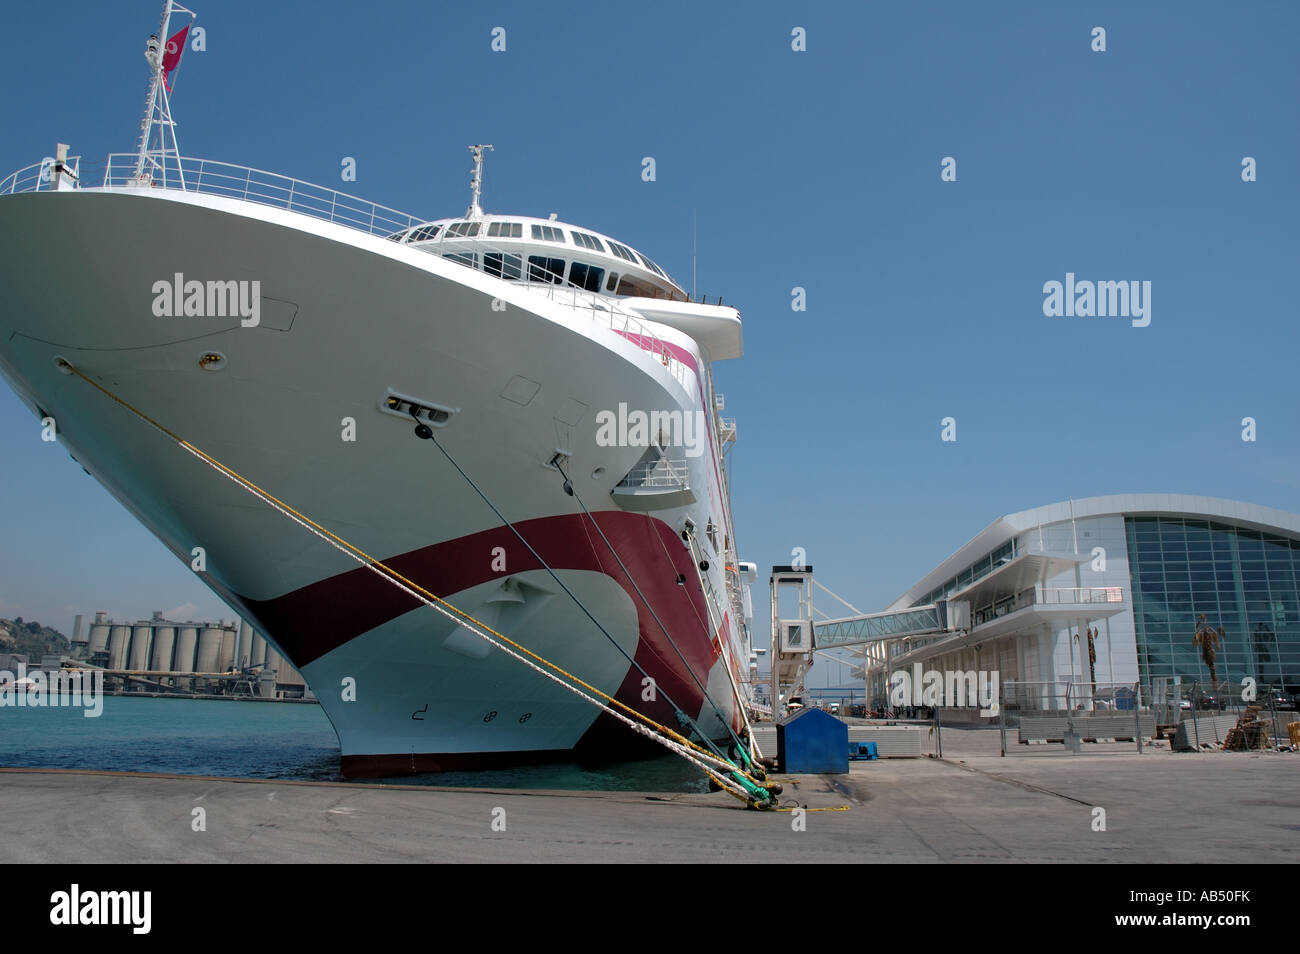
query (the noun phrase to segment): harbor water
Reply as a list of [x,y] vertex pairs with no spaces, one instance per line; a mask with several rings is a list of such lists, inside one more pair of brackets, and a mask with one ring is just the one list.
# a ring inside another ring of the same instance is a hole
[[[319,705],[113,696],[104,698],[102,715],[87,719],[79,707],[0,707],[0,766],[166,773],[292,780],[338,780],[340,752],[334,731]],[[702,792],[708,785],[696,770],[674,755],[659,758],[588,765],[565,763],[477,772],[434,773],[363,781],[415,785],[616,791]]]

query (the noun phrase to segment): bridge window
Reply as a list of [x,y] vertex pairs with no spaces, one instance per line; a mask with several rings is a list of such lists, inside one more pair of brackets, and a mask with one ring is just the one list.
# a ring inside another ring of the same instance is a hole
[[616,272],[610,272],[606,283],[605,290],[608,292],[614,292],[618,284],[619,274]]
[[442,257],[472,268],[477,268],[478,262],[477,263],[478,256],[474,253],[446,253]]
[[595,236],[576,231],[569,232],[575,243],[586,248],[601,252],[605,251],[603,243]]
[[561,243],[566,243],[562,230],[556,227],[537,225],[535,224],[531,226],[532,239]]
[[456,222],[449,225],[444,238],[465,237],[474,237],[479,234],[481,223],[475,222]]
[[615,255],[628,261],[636,265],[637,261],[635,254],[628,248],[611,240],[609,243],[611,249]]
[[441,229],[441,225],[427,225],[411,231],[407,239],[407,243],[413,243],[431,240],[436,237],[438,233]]
[[583,263],[575,261],[571,264],[569,279],[570,284],[588,291],[599,292],[604,273],[604,269]]
[[520,280],[522,273],[522,258],[518,255],[499,253],[484,253],[484,272],[508,280]]
[[625,275],[620,281],[616,294],[620,296],[643,297],[653,298],[658,297],[665,297],[662,291],[656,287],[648,283]]
[[638,252],[637,255],[647,268],[663,277],[667,277],[663,271],[650,259]]
[[529,256],[529,269],[528,273],[529,281],[535,281],[556,284],[563,283],[566,263],[564,259],[539,256]]
[[522,237],[522,224],[515,222],[491,222],[488,227],[488,237],[497,237],[518,238]]

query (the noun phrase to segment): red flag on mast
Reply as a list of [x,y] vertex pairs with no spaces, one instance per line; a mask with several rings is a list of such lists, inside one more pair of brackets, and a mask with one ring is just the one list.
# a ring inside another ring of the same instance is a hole
[[169,38],[164,48],[162,63],[164,83],[168,92],[172,92],[171,75],[178,65],[184,50],[190,25],[188,24],[170,38]]

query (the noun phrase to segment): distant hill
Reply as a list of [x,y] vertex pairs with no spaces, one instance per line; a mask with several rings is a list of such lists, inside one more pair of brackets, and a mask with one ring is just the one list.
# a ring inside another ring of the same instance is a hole
[[11,620],[0,618],[0,652],[26,654],[30,662],[38,663],[42,655],[49,653],[69,653],[71,648],[69,639],[60,632],[35,621],[24,621],[21,616]]

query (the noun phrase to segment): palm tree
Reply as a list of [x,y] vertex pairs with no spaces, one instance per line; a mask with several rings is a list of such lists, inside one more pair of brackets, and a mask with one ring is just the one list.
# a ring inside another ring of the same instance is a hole
[[1096,657],[1095,640],[1099,634],[1096,629],[1089,627],[1086,633],[1089,665],[1090,671],[1090,680],[1093,686],[1095,693],[1096,677],[1095,669],[1096,667]]
[[1225,633],[1222,627],[1210,628],[1205,614],[1201,614],[1193,640],[1193,644],[1200,650],[1202,658],[1210,672],[1210,679],[1212,687],[1218,685],[1216,663],[1217,650],[1221,647]]

